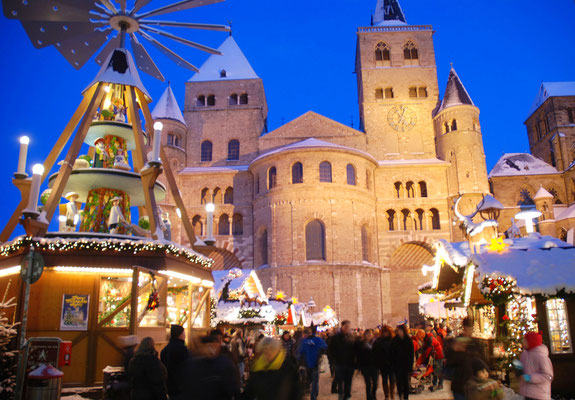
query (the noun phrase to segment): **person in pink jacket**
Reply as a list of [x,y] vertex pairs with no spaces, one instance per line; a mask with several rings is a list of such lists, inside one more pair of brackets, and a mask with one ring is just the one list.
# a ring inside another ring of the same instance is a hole
[[549,355],[549,350],[542,342],[542,337],[540,333],[534,332],[528,332],[523,339],[523,345],[525,349],[521,355],[520,359],[523,366],[519,393],[527,400],[533,399],[540,400],[551,400],[551,383],[553,379],[553,367]]

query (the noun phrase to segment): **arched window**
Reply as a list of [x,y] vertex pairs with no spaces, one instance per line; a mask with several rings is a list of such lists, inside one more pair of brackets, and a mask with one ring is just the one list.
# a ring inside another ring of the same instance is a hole
[[169,146],[176,147],[180,148],[181,147],[179,135],[172,133],[168,133],[167,138],[167,145]]
[[204,162],[208,162],[212,161],[212,150],[213,146],[211,141],[206,140],[202,142],[201,147],[201,161]]
[[303,165],[299,162],[297,162],[292,165],[292,184],[296,184],[303,183]]
[[196,100],[196,106],[198,107],[202,107],[206,106],[206,97],[203,95],[198,95],[197,99]]
[[240,152],[240,143],[237,139],[233,139],[228,142],[228,155],[227,160],[230,161],[235,161],[239,160]]
[[209,106],[215,106],[216,102],[216,100],[215,95],[209,95],[207,96],[206,105]]
[[416,209],[415,211],[417,216],[416,218],[415,225],[415,229],[418,230],[423,230],[424,212],[424,210],[420,209]]
[[367,225],[363,225],[361,228],[361,232],[362,254],[362,260],[370,263],[371,247],[369,233]]
[[222,214],[219,219],[218,224],[218,234],[221,235],[229,235],[230,233],[230,225],[229,216],[226,214]]
[[401,209],[402,225],[403,230],[411,230],[412,228],[412,223],[410,213],[411,212],[407,209],[403,209],[402,211]]
[[407,197],[410,198],[414,198],[415,196],[414,184],[412,181],[408,181],[406,184]]
[[417,87],[409,87],[409,97],[412,98],[416,98],[418,96]]
[[450,127],[448,122],[446,121],[444,124],[444,133],[446,133],[450,132]]
[[325,260],[325,228],[323,224],[320,220],[313,220],[307,224],[305,228],[306,246],[306,260]]
[[228,187],[225,192],[224,195],[224,204],[233,204],[234,200],[233,188],[232,187]]
[[440,222],[440,218],[438,210],[434,208],[432,208],[431,210],[430,208],[431,215],[432,229],[437,230],[441,229]]
[[427,188],[426,182],[425,181],[421,181],[417,184],[419,184],[419,189],[420,197],[428,197]]
[[404,61],[405,59],[407,65],[417,65],[418,63],[418,50],[415,44],[411,41],[407,41],[405,45],[404,46]]
[[376,46],[375,50],[375,54],[376,66],[379,67],[386,66],[390,66],[390,50],[389,46],[385,43],[383,42],[379,42]]
[[394,231],[395,229],[395,216],[396,214],[394,210],[390,209],[388,210],[387,211],[387,215],[388,227],[389,231]]
[[227,71],[224,69],[220,71],[220,78],[226,78],[227,76]]
[[325,161],[320,163],[319,168],[319,178],[320,182],[332,182],[332,169],[331,164],[327,161]]
[[268,238],[267,229],[263,229],[260,234],[257,241],[257,252],[256,254],[259,259],[257,264],[262,265],[268,265]]
[[519,198],[518,205],[521,206],[534,205],[535,203],[529,190],[525,188],[524,188],[520,190],[519,194]]
[[375,98],[378,99],[383,99],[384,97],[384,92],[383,88],[376,88],[375,93]]
[[209,200],[209,189],[207,188],[203,188],[201,192],[201,204],[207,204]]
[[273,188],[277,186],[277,171],[276,167],[271,167],[268,172],[268,190]]
[[232,234],[235,235],[243,235],[243,216],[240,214],[237,214],[237,213],[233,215],[232,224]]
[[554,204],[563,204],[563,203],[559,198],[557,191],[555,188],[548,188],[548,192],[552,195],[553,195],[554,199],[554,201],[553,199]]
[[195,215],[192,220],[192,225],[194,232],[195,235],[198,236],[198,237],[203,235],[203,225],[201,221],[201,217],[199,215]]
[[426,98],[428,96],[427,92],[427,88],[425,87],[419,87],[418,90],[418,97],[422,98]]
[[254,178],[255,193],[258,194],[260,193],[260,185],[259,174],[256,174]]
[[394,92],[392,87],[386,87],[384,90],[384,96],[387,100],[388,99],[394,98]]
[[228,103],[230,106],[237,105],[238,105],[239,97],[238,99],[238,94],[234,94],[236,93],[230,95]]
[[247,105],[249,101],[248,94],[246,93],[242,93],[240,97],[239,102],[240,105]]
[[451,125],[451,131],[456,131],[457,129],[457,122],[454,118],[454,120],[452,120]]
[[215,204],[221,204],[222,202],[222,192],[219,187],[216,187],[213,192],[212,197],[212,202]]
[[356,178],[355,167],[351,164],[347,164],[346,168],[347,180],[347,184],[350,185],[356,185]]
[[394,183],[394,186],[397,198],[401,198],[403,193],[403,186],[401,182],[398,181]]

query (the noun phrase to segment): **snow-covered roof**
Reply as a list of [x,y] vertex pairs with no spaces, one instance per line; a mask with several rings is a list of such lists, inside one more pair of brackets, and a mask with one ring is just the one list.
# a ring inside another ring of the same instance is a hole
[[523,292],[534,294],[536,293],[550,295],[556,294],[563,289],[567,292],[575,292],[575,247],[555,247],[557,248],[543,249],[531,248],[524,250],[512,249],[502,253],[484,253],[472,255],[473,261],[479,273],[478,282],[482,280],[483,276],[493,274],[510,276],[516,279],[517,285]]
[[528,118],[550,97],[575,96],[575,81],[570,81],[568,82],[542,82],[536,97],[532,105],[528,114]]
[[406,165],[419,164],[417,165],[426,164],[436,164],[441,165],[448,164],[444,161],[436,158],[432,158],[428,159],[412,159],[390,160],[379,160],[378,163],[381,166],[402,165]]
[[323,148],[337,150],[341,150],[355,153],[363,156],[368,158],[377,163],[377,161],[368,153],[349,147],[313,138],[309,138],[300,141],[283,146],[277,148],[263,154],[262,154],[252,161],[252,164],[259,160],[272,155],[287,151],[297,150],[302,149],[319,148]]
[[457,74],[455,70],[452,66],[450,71],[446,88],[445,93],[437,113],[449,107],[461,105],[475,105]]
[[[249,62],[241,50],[233,37],[229,36],[218,49],[223,55],[212,55],[206,60],[197,73],[193,75],[189,82],[223,81],[228,80],[236,80],[259,79]],[[222,74],[223,70],[226,73]]]
[[218,297],[227,282],[230,281],[229,290],[234,291],[245,289],[248,289],[247,285],[250,279],[255,286],[258,296],[265,296],[265,293],[255,270],[242,270],[235,268],[231,270],[212,271],[212,273],[214,280],[213,294]]
[[539,199],[540,198],[553,198],[554,196],[541,186],[540,187],[539,189],[533,198],[535,200]]
[[489,177],[507,176],[528,175],[555,174],[559,173],[556,168],[539,159],[528,153],[506,153],[497,162],[489,174]]
[[375,13],[373,19],[373,26],[386,26],[403,25],[407,25],[406,19],[398,0],[378,0],[376,6]]
[[561,212],[556,218],[554,219],[558,221],[567,219],[571,218],[575,218],[575,203],[574,203],[566,209]]
[[504,206],[496,199],[492,196],[488,194],[484,196],[483,200],[478,204],[478,211],[480,211],[492,209],[504,209]]
[[168,86],[156,104],[151,114],[152,114],[153,119],[168,119],[175,120],[182,123],[182,124],[186,125],[185,121],[180,108],[178,104],[174,94],[170,86]]

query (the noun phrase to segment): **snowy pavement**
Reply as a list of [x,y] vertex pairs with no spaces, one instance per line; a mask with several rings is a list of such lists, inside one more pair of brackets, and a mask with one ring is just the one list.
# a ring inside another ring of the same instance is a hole
[[[426,399],[435,400],[452,400],[453,398],[450,390],[449,389],[449,382],[446,380],[444,389],[439,391],[433,392],[427,390],[418,395],[410,395],[409,399],[428,400]],[[331,378],[329,373],[320,374],[320,386],[318,400],[333,400],[337,399],[337,394],[331,394]],[[356,372],[352,385],[352,399],[365,399],[365,386],[363,378],[361,374]],[[381,381],[379,381],[377,395],[377,399],[382,400],[386,398],[381,387]],[[307,395],[305,399],[309,398]],[[395,397],[397,400],[397,395]]]

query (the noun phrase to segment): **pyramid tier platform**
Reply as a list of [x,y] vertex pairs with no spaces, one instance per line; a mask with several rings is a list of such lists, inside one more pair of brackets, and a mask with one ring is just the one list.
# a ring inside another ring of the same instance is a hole
[[[73,169],[63,193],[74,192],[78,193],[79,197],[78,201],[83,203],[86,202],[88,194],[91,190],[101,188],[120,190],[130,196],[130,206],[145,206],[145,200],[140,175],[133,172],[107,168]],[[166,189],[164,185],[156,181],[154,192],[156,201],[162,201],[166,195]],[[48,187],[52,188],[57,176],[57,172],[49,177]]]
[[99,138],[105,137],[107,135],[116,136],[125,140],[127,150],[132,151],[136,149],[136,147],[133,130],[131,125],[126,123],[115,121],[93,121],[88,131],[84,142],[92,147],[95,141]]

